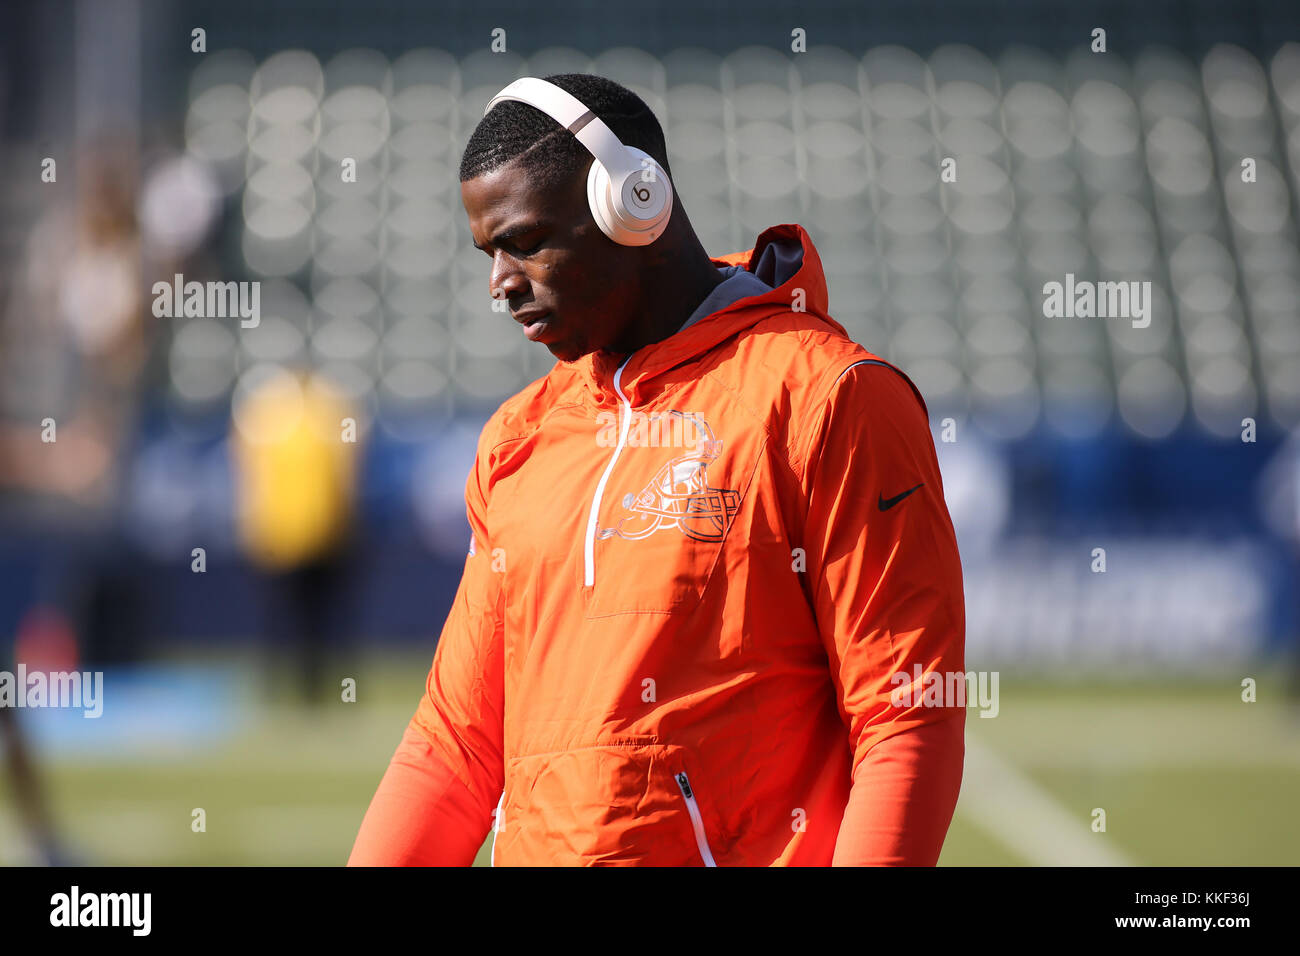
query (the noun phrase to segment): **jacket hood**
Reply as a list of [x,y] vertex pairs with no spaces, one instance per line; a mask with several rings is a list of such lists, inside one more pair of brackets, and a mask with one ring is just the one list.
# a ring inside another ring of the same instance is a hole
[[[807,231],[798,224],[781,224],[764,229],[751,249],[710,259],[717,267],[738,265],[772,288],[767,293],[742,298],[656,343],[649,344],[633,353],[620,379],[620,387],[630,398],[639,384],[692,359],[769,316],[792,311],[798,290],[802,290],[802,310],[846,336],[846,330],[828,315],[828,293],[822,263]],[[574,364],[586,387],[595,393],[612,390],[613,375],[628,355],[601,350],[585,355]]]

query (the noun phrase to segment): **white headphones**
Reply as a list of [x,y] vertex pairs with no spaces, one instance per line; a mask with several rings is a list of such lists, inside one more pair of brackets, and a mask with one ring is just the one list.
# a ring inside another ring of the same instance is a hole
[[640,246],[651,244],[663,233],[672,211],[673,191],[669,178],[660,165],[643,150],[623,144],[604,122],[575,97],[556,85],[538,78],[524,77],[511,83],[489,101],[484,111],[485,116],[499,101],[514,100],[528,104],[546,113],[570,131],[595,156],[587,180],[587,192],[590,209],[597,224],[610,239],[621,245]]

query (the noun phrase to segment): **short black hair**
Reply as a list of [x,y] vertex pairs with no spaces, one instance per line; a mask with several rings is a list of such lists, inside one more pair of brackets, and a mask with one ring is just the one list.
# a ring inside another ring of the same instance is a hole
[[[459,176],[461,183],[518,160],[536,188],[553,189],[569,183],[593,156],[573,134],[544,112],[520,101],[505,101],[496,105],[477,125],[462,155]],[[625,145],[633,146],[654,157],[671,179],[663,131],[655,114],[637,94],[613,81],[594,74],[553,74],[542,78],[575,96],[597,115]]]

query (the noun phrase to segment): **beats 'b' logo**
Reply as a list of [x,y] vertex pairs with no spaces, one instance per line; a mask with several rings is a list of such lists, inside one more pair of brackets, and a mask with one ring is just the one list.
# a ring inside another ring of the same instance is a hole
[[644,204],[649,203],[651,192],[646,186],[635,186],[632,191],[634,196],[639,203]]

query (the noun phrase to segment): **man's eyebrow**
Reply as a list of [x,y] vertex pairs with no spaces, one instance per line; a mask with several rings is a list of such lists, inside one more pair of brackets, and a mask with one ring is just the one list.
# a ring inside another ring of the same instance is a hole
[[[513,238],[533,231],[537,229],[550,226],[549,220],[539,220],[533,222],[509,227],[500,231],[491,239],[490,244],[498,245]],[[484,250],[484,247],[473,241],[474,248]]]

